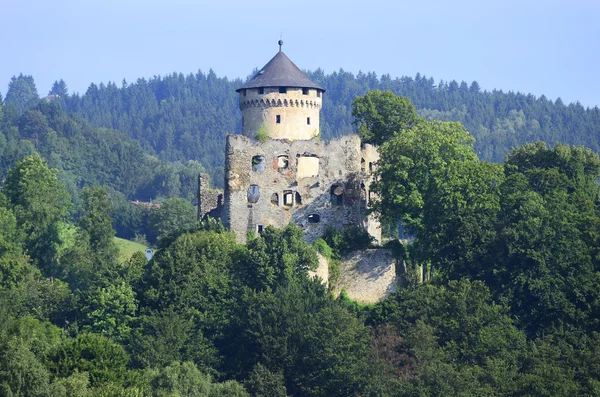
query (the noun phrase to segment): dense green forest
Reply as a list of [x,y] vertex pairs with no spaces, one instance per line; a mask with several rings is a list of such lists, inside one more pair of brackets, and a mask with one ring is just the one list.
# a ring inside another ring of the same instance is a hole
[[[33,135],[21,141],[29,119],[49,123],[45,133],[58,135],[53,114],[73,126],[58,142],[94,145],[93,131],[118,134],[77,120],[52,103],[36,104],[32,110],[4,109],[5,125],[17,137],[6,139],[5,151],[24,154],[6,173],[0,194],[0,394],[10,396],[571,396],[600,396],[600,157],[589,148],[559,144],[551,148],[541,141],[512,149],[502,164],[478,159],[474,139],[461,123],[426,120],[408,100],[388,92],[372,91],[353,100],[351,112],[364,142],[382,143],[373,206],[388,225],[401,220],[415,240],[405,245],[392,238],[388,243],[399,260],[407,261],[407,271],[400,276],[400,289],[378,304],[362,307],[341,294],[338,298],[307,273],[317,265],[317,251],[333,259],[365,242],[359,232],[329,232],[312,246],[304,243],[301,229],[293,224],[282,230],[269,227],[243,245],[213,219],[198,224],[190,201],[172,197],[146,214],[159,249],[150,262],[140,253],[120,262],[113,237],[114,200],[103,183],[115,186],[114,174],[90,173],[76,197],[70,192],[64,159],[50,160],[11,147],[44,150]],[[431,278],[421,283],[417,267],[424,266]],[[142,154],[139,143],[115,135]],[[49,166],[50,161],[59,161],[60,170]],[[92,166],[81,158],[81,166]]]

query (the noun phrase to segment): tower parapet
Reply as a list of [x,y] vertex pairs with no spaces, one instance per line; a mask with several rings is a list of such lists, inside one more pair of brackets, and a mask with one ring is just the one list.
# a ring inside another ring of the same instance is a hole
[[309,140],[319,135],[320,112],[322,104],[322,96],[325,90],[310,80],[281,50],[282,41],[280,41],[280,50],[256,75],[237,91],[239,95],[239,105],[242,112],[242,134],[248,137],[255,138],[259,133],[273,139],[302,140]]

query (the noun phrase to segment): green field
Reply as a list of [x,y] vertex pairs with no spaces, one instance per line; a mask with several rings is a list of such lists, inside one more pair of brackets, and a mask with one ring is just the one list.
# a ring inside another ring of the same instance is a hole
[[141,244],[131,241],[115,237],[115,242],[119,249],[119,257],[120,261],[125,261],[129,259],[134,252],[140,252],[144,253],[147,247]]

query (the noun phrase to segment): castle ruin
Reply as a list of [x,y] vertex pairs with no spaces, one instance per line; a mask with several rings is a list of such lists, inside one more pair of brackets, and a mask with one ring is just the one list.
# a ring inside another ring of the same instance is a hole
[[204,176],[200,177],[198,217],[211,216],[217,218],[236,235],[238,242],[245,242],[249,231],[260,234],[267,225],[282,228],[293,221],[304,230],[306,241],[311,243],[323,234],[328,226],[340,229],[350,226],[362,227],[372,235],[377,243],[381,243],[381,230],[378,221],[367,212],[371,195],[370,188],[373,172],[379,157],[376,148],[368,144],[362,145],[358,135],[350,135],[324,142],[320,137],[319,119],[324,89],[312,81],[281,50],[281,40],[279,51],[257,74],[238,90],[240,108],[242,112],[242,134],[227,135],[226,140],[225,185],[224,195],[209,189]]

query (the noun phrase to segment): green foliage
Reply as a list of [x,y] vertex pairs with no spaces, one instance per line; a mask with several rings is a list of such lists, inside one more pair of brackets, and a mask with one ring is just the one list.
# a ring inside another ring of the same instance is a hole
[[20,74],[18,77],[13,76],[10,81],[8,90],[6,95],[5,104],[13,108],[17,115],[20,115],[37,104],[39,101],[39,96],[32,76]]
[[131,333],[131,327],[137,311],[137,301],[134,293],[130,285],[124,282],[120,283],[116,282],[105,287],[97,287],[85,292],[80,295],[80,321],[83,331],[92,332],[107,336],[116,341],[126,341]]
[[364,97],[358,96],[352,102],[352,115],[354,118],[354,124],[358,126],[358,133],[361,137],[363,143],[368,143],[380,145],[389,140],[395,133],[399,133],[410,128],[417,123],[418,117],[416,109],[407,97],[400,97],[388,90],[384,91],[374,90],[366,93]]
[[114,240],[115,231],[112,226],[112,220],[110,210],[110,200],[108,192],[105,188],[97,187],[85,187],[82,192],[83,209],[83,213],[78,222],[81,232],[85,233],[89,241],[90,247],[95,256],[95,260],[106,263],[113,263],[117,261],[118,249]]
[[140,317],[141,326],[133,340],[133,359],[138,366],[146,368],[164,367],[175,361],[191,361],[208,373],[213,372],[218,363],[216,358],[217,354],[211,342],[206,339],[200,330],[196,329],[192,318],[173,309],[169,308],[164,310]]
[[436,182],[442,183],[442,174],[449,165],[456,162],[474,162],[478,159],[472,149],[473,139],[460,123],[432,122],[420,122],[412,128],[395,135],[380,147],[380,160],[376,173],[378,177],[372,188],[379,198],[373,204],[374,210],[381,214],[382,220],[386,223],[392,224],[401,218],[403,225],[414,235],[423,229],[423,219],[429,191]]
[[259,142],[264,143],[269,139],[269,135],[267,130],[263,123],[262,123],[257,132],[255,137]]
[[[244,296],[243,306],[239,309],[246,315],[238,317],[238,326],[247,331],[237,336],[234,345],[251,347],[251,350],[237,349],[234,363],[244,366],[247,371],[254,370],[250,377],[258,383],[255,365],[259,363],[272,372],[282,368],[288,395],[314,395],[345,396],[364,391],[375,368],[371,368],[370,355],[370,339],[368,329],[352,314],[332,299],[319,282],[307,280],[301,283],[290,283],[280,287],[274,291],[251,292]],[[272,375],[267,376],[261,371],[266,379],[272,379]],[[273,384],[274,380],[269,380],[269,384]]]
[[89,375],[90,385],[95,386],[107,383],[114,382],[118,384],[124,380],[126,369],[129,358],[123,347],[103,336],[89,333],[81,333],[73,339],[67,339],[54,350],[50,356],[49,366],[54,374],[61,377],[67,377],[72,375],[76,370],[81,372],[86,371]]
[[323,237],[324,242],[331,248],[333,259],[339,259],[343,256],[355,250],[359,250],[368,248],[373,243],[373,239],[364,228],[356,227],[348,227],[341,231],[333,227],[328,227]]
[[244,285],[257,290],[263,290],[285,284],[306,277],[308,270],[315,270],[318,266],[318,258],[314,249],[303,241],[303,231],[296,225],[291,223],[284,229],[276,229],[272,227],[265,228],[259,237],[248,241],[246,248],[235,263],[235,275]]
[[8,173],[4,187],[4,191],[16,216],[18,227],[25,233],[25,247],[32,260],[47,276],[55,273],[58,260],[57,253],[60,242],[59,235],[59,224],[68,214],[69,208],[68,194],[56,176],[56,170],[49,169],[41,157],[36,154],[18,163],[14,169]]
[[165,200],[161,203],[159,208],[153,209],[150,213],[150,225],[155,237],[159,241],[163,239],[172,239],[183,232],[190,231],[194,229],[197,225],[197,209],[189,202],[180,198],[173,198]]
[[260,363],[257,363],[254,367],[248,378],[244,383],[248,391],[254,396],[273,397],[286,397],[287,395],[285,385],[285,380],[282,372],[272,373],[268,368]]
[[237,397],[249,397],[249,395],[240,384],[234,381],[229,381],[222,383],[214,383],[210,375],[203,373],[191,362],[174,362],[169,366],[165,367],[159,371],[149,371],[147,376],[151,379],[149,383],[152,389],[152,395],[157,397],[168,396],[187,396],[216,397],[226,396]]

